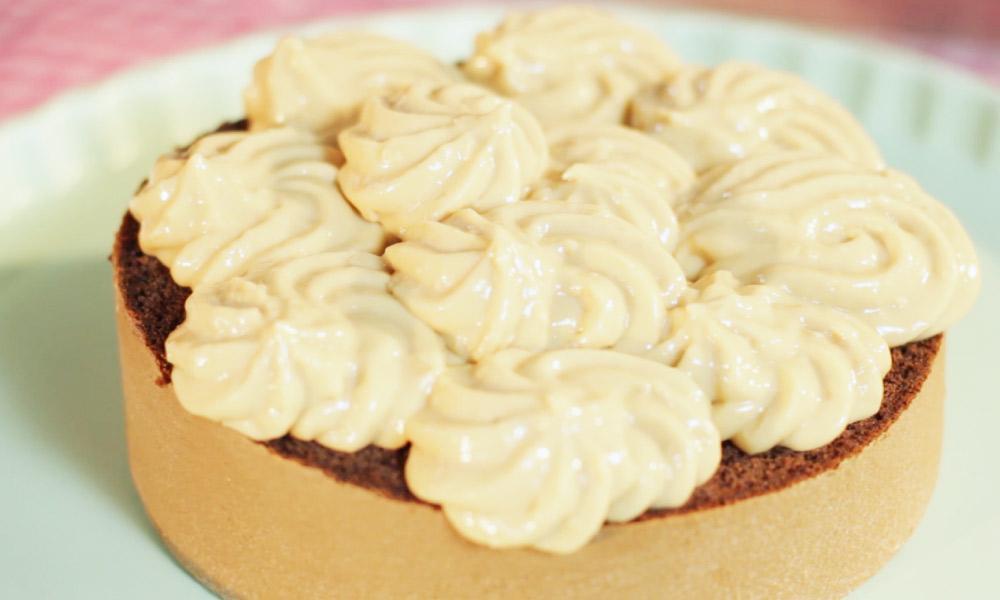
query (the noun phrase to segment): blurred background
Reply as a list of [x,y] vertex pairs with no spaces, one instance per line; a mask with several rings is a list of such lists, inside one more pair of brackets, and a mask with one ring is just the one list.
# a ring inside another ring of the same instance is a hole
[[[216,43],[246,32],[340,14],[449,3],[424,0],[151,0],[127,3],[119,0],[0,0],[0,118],[31,108],[68,87],[96,81],[120,69],[142,61]],[[640,0],[638,4],[720,10],[778,19],[878,38],[946,60],[976,73],[995,84],[1000,84],[1000,0],[711,0],[665,1]],[[504,2],[512,7],[536,3]]]

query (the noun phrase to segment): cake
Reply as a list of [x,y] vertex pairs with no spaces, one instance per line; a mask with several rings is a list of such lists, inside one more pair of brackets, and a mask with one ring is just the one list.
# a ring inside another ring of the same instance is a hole
[[973,246],[951,213],[906,176],[886,167],[876,146],[842,107],[793,76],[738,62],[710,68],[685,65],[656,38],[591,8],[562,7],[512,15],[477,40],[475,53],[456,69],[400,42],[352,31],[309,40],[287,38],[257,66],[245,97],[249,120],[227,124],[159,160],[123,219],[112,251],[130,463],[136,487],[163,540],[184,567],[223,597],[723,597],[831,597],[844,595],[878,570],[914,531],[934,487],[940,450],[945,328],[967,310],[978,289]]

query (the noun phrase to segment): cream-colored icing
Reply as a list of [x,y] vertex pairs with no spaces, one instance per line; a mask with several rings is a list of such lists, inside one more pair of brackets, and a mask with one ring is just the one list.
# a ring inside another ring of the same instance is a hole
[[394,93],[417,81],[446,82],[458,80],[457,70],[444,64],[428,53],[407,43],[365,32],[345,31],[310,39],[287,37],[279,42],[272,54],[259,61],[254,69],[252,82],[244,92],[246,113],[254,130],[279,126],[289,126],[314,132],[332,142],[339,131],[356,120],[361,105],[372,95]]
[[359,123],[341,133],[339,141],[346,160],[338,180],[345,195],[366,219],[380,223],[389,232],[401,233],[409,226],[420,221],[440,219],[462,208],[470,207],[482,210],[517,201],[548,166],[548,154],[545,139],[537,122],[525,109],[482,88],[471,84],[434,85],[420,82],[394,97],[372,97],[364,106]]
[[892,347],[942,332],[970,308],[979,289],[979,269],[972,243],[951,211],[922,191],[913,180],[897,172],[868,170],[836,156],[798,153],[768,153],[718,168],[702,177],[699,187],[679,212],[682,234],[676,255],[691,280],[717,270],[731,271],[743,283],[761,282],[776,285],[804,299],[849,310],[876,328]]
[[700,171],[718,164],[742,158],[753,153],[780,150],[812,150],[839,155],[865,166],[876,168],[884,166],[877,147],[849,112],[828,96],[792,74],[742,62],[727,62],[715,67],[686,66],[668,78],[638,94],[631,104],[629,118],[630,125],[649,131],[676,149]]
[[694,183],[696,177],[689,164],[669,147],[638,131],[617,125],[592,125],[586,124],[563,127],[548,132],[552,168],[549,176],[536,185],[528,198],[538,200],[560,201],[572,205],[597,206],[651,234],[670,251],[676,243],[678,223],[672,207],[679,195]]
[[675,202],[675,197],[694,183],[695,175],[688,161],[674,149],[639,131],[623,125],[609,125],[584,123],[560,126],[546,131],[546,138],[549,144],[552,172],[562,173],[576,164],[613,164],[626,163],[635,169],[636,176],[665,194],[666,199],[671,203]]
[[315,441],[339,451],[356,451],[372,443],[392,449],[405,444],[405,420],[421,408],[445,362],[444,346],[436,335],[398,303],[387,291],[389,277],[380,258],[360,251],[316,254],[261,266],[248,275],[196,288],[186,303],[187,317],[166,341],[166,356],[173,366],[172,381],[179,401],[191,413],[222,422],[254,439],[270,439],[290,433],[300,439]]
[[800,451],[824,446],[841,434],[847,425],[877,413],[883,397],[882,379],[892,365],[888,346],[875,329],[860,319],[838,309],[798,299],[774,287],[763,285],[741,286],[731,274],[721,270],[697,282],[680,305],[670,311],[671,335],[648,356],[690,374],[712,403],[713,420],[723,439],[730,439],[747,453],[761,452],[780,445]]
[[679,60],[660,39],[648,32],[631,26],[598,9],[575,6],[560,6],[536,11],[511,13],[495,30],[478,34],[473,55],[461,66],[468,77],[519,101],[536,115],[545,126],[584,121],[599,123],[621,123],[629,100],[638,89],[661,79],[679,67]]
[[515,349],[492,355],[475,365],[455,367],[443,374],[426,407],[406,425],[412,444],[406,467],[407,482],[418,497],[441,505],[448,520],[462,535],[478,543],[494,547],[529,546],[551,552],[573,552],[594,536],[605,521],[629,521],[651,508],[683,505],[695,487],[713,475],[720,458],[719,436],[710,418],[708,402],[691,379],[681,372],[644,358],[604,350],[563,350],[533,354]]
[[[978,291],[978,269],[972,245],[952,214],[906,177],[885,168],[875,146],[844,108],[794,76],[740,63],[684,68],[658,40],[593,9],[571,7],[516,14],[479,39],[463,73],[491,89],[457,81],[457,72],[406,44],[367,34],[340,33],[313,40],[286,39],[258,66],[245,98],[252,132],[216,133],[200,139],[187,153],[162,158],[130,207],[140,223],[140,246],[168,266],[175,281],[193,287],[185,321],[166,341],[176,394],[186,409],[263,440],[288,434],[350,453],[371,443],[392,449],[413,441],[405,476],[415,495],[438,504],[461,535],[491,547],[529,546],[552,552],[571,552],[593,537],[604,521],[628,521],[650,508],[678,506],[717,468],[722,438],[754,454],[779,445],[799,450],[818,448],[878,409],[891,346],[934,335],[967,311]],[[620,126],[628,103],[630,122],[653,135]],[[388,234],[402,239],[378,257]]]
[[484,215],[466,209],[441,223],[429,222],[410,228],[403,241],[386,249],[385,257],[394,270],[392,291],[413,312],[445,337],[453,351],[476,360],[510,347],[534,351],[569,347],[610,348],[632,353],[647,351],[666,333],[666,310],[675,303],[687,284],[674,258],[652,236],[645,235],[629,223],[588,206],[574,207],[558,202],[526,201],[492,210]]
[[464,209],[442,222],[426,221],[408,229],[406,241],[386,248],[385,259],[394,271],[390,289],[412,312],[442,335],[452,350],[462,356],[476,358],[485,356],[503,348],[514,347],[538,350],[546,346],[559,256],[533,243],[518,233],[499,226],[470,209]]
[[381,229],[359,218],[335,187],[336,169],[328,160],[330,150],[306,133],[280,128],[253,133],[237,132],[214,133],[201,138],[183,155],[169,155],[158,160],[146,184],[131,201],[130,210],[140,223],[139,243],[145,253],[155,256],[168,267],[175,282],[190,287],[222,281],[245,272],[255,262],[307,255],[331,250],[354,249],[378,253],[385,240]]
[[662,334],[665,323],[665,309],[674,305],[686,286],[684,275],[674,258],[653,237],[645,235],[632,224],[588,207],[570,207],[558,202],[526,201],[490,211],[489,218],[509,230],[519,231],[530,240],[555,251],[562,259],[551,316],[552,322],[550,347],[566,347],[611,348],[625,352],[640,352],[656,342]]

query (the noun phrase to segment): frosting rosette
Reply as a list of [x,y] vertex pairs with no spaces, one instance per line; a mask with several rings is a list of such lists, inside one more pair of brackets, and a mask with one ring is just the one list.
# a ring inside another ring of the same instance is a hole
[[191,286],[217,282],[245,272],[254,262],[302,256],[324,251],[353,249],[377,253],[384,245],[384,234],[378,227],[361,219],[341,195],[335,184],[336,169],[328,160],[330,149],[308,134],[284,128],[255,132],[224,132],[204,136],[182,155],[163,156],[156,164],[148,181],[133,198],[129,208],[140,223],[139,243],[142,249],[165,263],[178,285]]
[[535,118],[523,108],[480,87],[470,84],[432,85],[418,82],[396,96],[371,98],[364,106],[359,123],[341,133],[339,141],[346,160],[338,180],[345,195],[366,219],[379,222],[390,232],[401,233],[410,225],[423,220],[438,220],[462,208],[483,210],[519,200],[548,167],[548,154],[546,141]]
[[173,366],[172,382],[180,403],[190,412],[222,423],[256,440],[271,439],[290,433],[301,440],[313,440],[336,450],[351,452],[372,444],[394,449],[405,444],[405,421],[422,407],[445,362],[445,348],[436,334],[409,313],[387,290],[389,277],[379,256],[358,252],[320,253],[262,266],[246,276],[195,289],[186,303],[186,320],[166,339],[166,356]]
[[412,444],[405,470],[408,485],[417,497],[441,505],[449,522],[466,538],[491,547],[528,546],[554,553],[572,553],[595,535],[605,521],[629,521],[651,508],[682,506],[696,486],[712,476],[720,459],[720,441],[703,394],[686,374],[647,359],[603,350],[563,350],[534,354],[510,350],[490,356],[476,365],[455,366],[442,375],[426,407],[409,421],[407,428]]
[[834,100],[795,75],[741,62],[727,62],[713,68],[686,66],[659,83],[638,93],[630,105],[629,120],[631,125],[651,132],[681,153],[700,171],[718,164],[742,158],[754,152],[781,150],[802,150],[836,154],[866,167],[881,168],[883,162],[877,147],[851,114]]
[[532,243],[554,251],[561,257],[551,315],[550,348],[576,347],[610,348],[624,352],[641,352],[657,342],[666,330],[666,309],[675,305],[688,283],[675,258],[653,237],[646,235],[632,224],[589,206],[569,206],[559,202],[526,201],[492,210],[487,218],[511,231],[517,231]]
[[796,450],[810,450],[824,445],[838,437],[848,424],[876,414],[883,399],[883,378],[891,366],[889,348],[877,331],[859,318],[838,309],[801,300],[769,285],[740,285],[730,273],[721,270],[696,283],[679,306],[670,311],[671,335],[648,356],[690,374],[712,403],[712,418],[723,439],[730,439],[746,453],[758,453],[780,445]]
[[550,176],[539,183],[530,195],[532,199],[564,202],[569,204],[597,206],[649,233],[670,251],[676,245],[678,224],[672,207],[680,194],[694,184],[695,174],[686,161],[670,148],[647,135],[619,125],[575,125],[548,132],[552,165]]
[[449,346],[461,356],[479,358],[510,346],[538,350],[548,344],[552,300],[555,292],[556,267],[561,263],[559,255],[527,240],[516,231],[507,230],[468,208],[456,213],[444,222],[422,222],[408,229],[406,241],[386,248],[385,259],[395,269],[390,289],[418,317],[443,335]]
[[979,269],[972,242],[950,210],[923,192],[912,179],[895,171],[866,169],[836,156],[801,153],[773,153],[751,157],[705,174],[689,201],[679,211],[682,235],[675,255],[691,280],[719,270],[731,271],[742,283],[769,283],[802,298],[849,311],[873,326],[892,347],[940,333],[969,309],[979,288]]
[[675,259],[652,237],[646,235],[627,222],[588,206],[569,206],[560,202],[525,201],[495,209],[482,216],[468,209],[443,222],[411,227],[403,241],[388,248],[384,256],[394,269],[392,291],[416,315],[442,334],[456,353],[476,359],[509,347],[533,350],[568,348],[611,348],[625,352],[644,352],[658,342],[666,331],[666,310],[675,304],[687,284]]
[[287,126],[313,131],[332,141],[341,129],[355,121],[362,104],[371,95],[393,93],[417,81],[444,83],[458,79],[458,72],[421,49],[406,43],[370,33],[349,31],[333,33],[310,39],[288,36],[279,42],[272,54],[259,61],[254,69],[252,82],[244,92],[245,109],[253,129]]
[[604,11],[586,7],[564,6],[529,12],[512,12],[495,30],[479,34],[476,39],[475,52],[461,67],[469,78],[488,86],[528,107],[546,125],[586,121],[606,123],[622,123],[628,101],[638,89],[661,79],[680,67],[679,59],[656,36],[620,21]]
[[694,183],[695,174],[687,161],[671,147],[642,132],[626,126],[584,123],[562,126],[545,131],[550,151],[552,172],[562,172],[577,164],[607,164],[626,163],[633,166],[642,179],[657,189],[670,195],[669,200],[673,202],[675,197]]

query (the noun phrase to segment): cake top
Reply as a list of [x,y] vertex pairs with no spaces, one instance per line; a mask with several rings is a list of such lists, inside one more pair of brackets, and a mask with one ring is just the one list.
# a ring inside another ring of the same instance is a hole
[[184,321],[165,342],[177,396],[185,409],[264,441],[288,434],[349,453],[371,444],[393,449],[410,443],[406,480],[414,495],[439,505],[459,533],[492,547],[529,546],[552,552],[572,552],[593,537],[605,521],[628,521],[652,508],[678,507],[717,469],[723,439],[752,454],[778,446],[807,451],[831,442],[850,424],[878,412],[891,347],[936,335],[967,311],[979,286],[973,246],[953,215],[906,176],[886,168],[874,143],[839,104],[792,75],[738,62],[709,68],[684,64],[657,38],[596,9],[561,7],[514,15],[476,40],[474,53],[457,70],[406,44],[363,33],[337,33],[311,40],[288,38],[258,64],[245,96],[250,131],[208,134],[182,155],[164,156],[132,203],[142,249],[167,265],[175,282],[192,287]]

